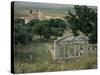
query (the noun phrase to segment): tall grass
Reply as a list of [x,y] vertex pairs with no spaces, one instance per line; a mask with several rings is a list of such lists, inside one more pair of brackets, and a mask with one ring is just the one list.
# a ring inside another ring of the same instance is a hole
[[[19,51],[14,51],[18,53],[15,53],[15,60],[14,64],[15,63],[14,67],[15,69],[15,73],[23,73],[38,72],[59,71],[73,70],[88,69],[93,69],[97,68],[97,56],[95,52],[92,52],[86,55],[82,55],[82,56],[78,58],[63,60],[66,62],[62,63],[56,63],[53,61],[51,56],[50,55],[49,53],[48,55],[48,45],[53,45],[53,41],[47,41],[49,42],[43,41],[39,41],[41,40],[37,41],[35,41],[37,40],[33,41],[33,43],[27,45],[23,45],[15,49]],[[30,54],[32,54],[32,58],[33,57],[31,61],[30,58]]]

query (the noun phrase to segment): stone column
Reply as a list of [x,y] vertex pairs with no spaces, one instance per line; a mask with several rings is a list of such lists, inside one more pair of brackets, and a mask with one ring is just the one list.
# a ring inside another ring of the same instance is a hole
[[78,48],[79,54],[80,57],[80,43]]
[[74,59],[76,56],[76,46],[72,46],[74,47]]
[[56,46],[56,40],[54,40],[54,58],[55,60],[55,56]]
[[84,44],[82,44],[83,56],[85,53],[85,48]]
[[63,48],[63,59],[65,56],[65,45]]
[[89,51],[88,50],[88,40],[86,40],[86,53],[87,55]]
[[86,39],[84,42],[84,48],[83,46],[84,50],[84,54],[87,54],[88,50],[88,46],[86,45],[88,45]]
[[70,57],[69,46],[68,47],[68,59]]

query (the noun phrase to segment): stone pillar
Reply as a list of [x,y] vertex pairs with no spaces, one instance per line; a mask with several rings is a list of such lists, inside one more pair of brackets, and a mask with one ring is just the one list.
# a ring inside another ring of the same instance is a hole
[[83,56],[85,54],[86,48],[84,43],[83,46]]
[[79,55],[80,57],[80,42],[78,47]]
[[74,59],[76,56],[76,47],[74,46],[73,45],[74,49]]
[[86,40],[86,53],[87,55],[89,51],[88,50],[88,40]]
[[54,54],[54,59],[55,61],[57,54],[56,56],[57,52],[57,42],[58,41],[54,40],[54,52],[53,50]]
[[65,45],[64,47],[64,59],[65,57]]
[[68,59],[70,57],[69,46],[68,47]]
[[83,49],[84,47],[84,54],[88,54],[88,41],[87,40],[83,41],[85,42],[84,45]]

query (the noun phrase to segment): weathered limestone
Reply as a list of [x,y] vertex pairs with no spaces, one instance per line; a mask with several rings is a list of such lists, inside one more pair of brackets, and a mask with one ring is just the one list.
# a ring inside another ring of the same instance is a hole
[[51,51],[54,57],[54,60],[60,61],[62,59],[76,58],[81,56],[82,55],[88,54],[88,52],[92,51],[96,51],[97,47],[96,45],[90,45],[88,42],[88,38],[85,36],[79,36],[75,37],[71,34],[69,34],[66,36],[61,37],[56,40],[54,40],[54,49],[55,50]]
[[84,36],[81,36],[75,37],[71,34],[69,34],[66,36],[61,37],[54,41],[54,54],[53,52],[55,61],[57,59],[61,59],[74,58],[78,57],[82,54],[84,54],[88,52],[88,38]]

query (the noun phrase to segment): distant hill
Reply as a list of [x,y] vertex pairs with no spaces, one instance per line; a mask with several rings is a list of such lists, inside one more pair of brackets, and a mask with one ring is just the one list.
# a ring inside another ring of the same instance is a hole
[[56,14],[54,13],[59,14],[67,14],[68,9],[69,10],[73,11],[73,5],[57,4],[45,3],[29,2],[15,2],[15,15],[24,15],[25,14],[25,10],[39,10],[39,9],[43,10],[43,12],[51,14]]
[[[52,13],[52,15],[55,14],[67,15],[68,14],[68,10],[72,11],[73,13],[74,11],[74,6],[73,5],[63,4],[59,4],[47,3],[43,3],[31,2],[27,2],[15,1],[15,11],[14,9],[15,13],[15,16],[22,16],[26,15],[25,12],[27,10],[36,10],[34,11],[41,9],[42,11],[51,15]],[[93,6],[92,8],[94,8]]]

